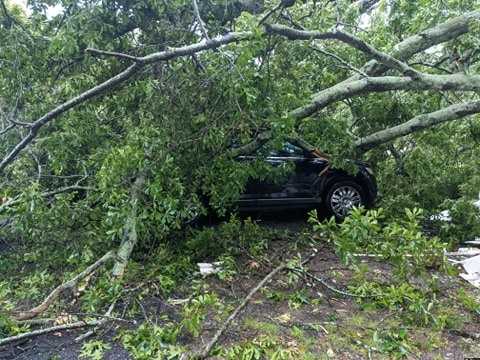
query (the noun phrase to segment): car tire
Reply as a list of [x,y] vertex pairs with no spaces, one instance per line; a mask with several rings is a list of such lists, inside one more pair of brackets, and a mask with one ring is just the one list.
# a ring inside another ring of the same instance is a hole
[[352,207],[366,206],[366,198],[365,193],[361,186],[356,181],[345,179],[340,179],[334,182],[328,189],[324,198],[325,209],[329,216],[334,216],[338,220],[343,220],[348,214]]

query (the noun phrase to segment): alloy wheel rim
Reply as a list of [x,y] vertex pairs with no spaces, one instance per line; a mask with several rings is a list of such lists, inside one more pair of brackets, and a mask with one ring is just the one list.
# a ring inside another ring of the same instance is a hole
[[347,216],[353,207],[358,207],[361,203],[361,196],[359,191],[355,188],[349,185],[345,185],[335,189],[331,197],[330,204],[332,209],[336,216],[343,217]]

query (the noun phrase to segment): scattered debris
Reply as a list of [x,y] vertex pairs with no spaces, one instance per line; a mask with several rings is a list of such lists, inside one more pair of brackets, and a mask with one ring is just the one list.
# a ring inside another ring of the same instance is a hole
[[[471,247],[465,248],[459,248],[457,252],[450,253],[446,253],[447,257],[467,257],[461,260],[448,258],[449,261],[456,264],[462,265],[462,266],[466,273],[461,273],[460,276],[474,286],[480,289],[480,249]],[[475,239],[475,241],[471,241],[468,243],[477,243]]]
[[480,245],[480,238],[476,238],[475,240],[470,241],[466,241],[467,244],[478,245]]
[[217,273],[221,271],[222,270],[221,266],[223,262],[216,262],[212,263],[197,263],[198,266],[200,271],[200,274],[205,277],[209,275]]
[[440,212],[440,213],[432,215],[430,218],[430,220],[434,221],[438,221],[449,222],[452,220],[449,210],[444,210]]
[[[479,255],[480,253],[480,249],[471,247],[462,247],[464,248],[460,248],[455,252],[448,252],[444,254],[448,257],[471,256]],[[453,262],[459,262],[456,260],[450,260]]]

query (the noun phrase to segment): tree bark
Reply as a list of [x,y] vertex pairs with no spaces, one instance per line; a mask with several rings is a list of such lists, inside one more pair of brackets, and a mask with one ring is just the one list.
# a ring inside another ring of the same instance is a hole
[[126,222],[122,241],[117,252],[117,257],[112,272],[113,276],[118,278],[123,276],[129,259],[134,247],[138,240],[137,222],[138,212],[138,203],[139,203],[145,182],[145,174],[139,174],[136,178],[131,189],[131,201],[130,199],[131,210]]
[[368,150],[374,147],[392,140],[399,137],[443,123],[449,121],[460,119],[473,114],[480,113],[480,101],[473,101],[465,103],[452,105],[434,112],[427,114],[421,114],[404,123],[375,133],[362,138],[355,142],[355,146],[364,151]]
[[318,93],[309,104],[294,110],[290,114],[295,120],[300,120],[309,116],[323,109],[327,106],[335,102],[356,96],[369,93],[378,92],[383,92],[395,90],[435,90],[444,91],[448,90],[469,91],[476,91],[480,90],[480,75],[476,75],[468,76],[463,74],[441,75],[433,75],[423,74],[418,78],[390,76],[374,77],[370,77],[348,82],[344,82],[337,84]]
[[49,307],[60,295],[62,293],[68,289],[72,289],[76,287],[81,280],[92,274],[99,268],[107,262],[114,257],[114,253],[112,251],[108,252],[102,257],[93,264],[89,266],[83,271],[70,280],[54,289],[45,299],[41,304],[29,310],[25,311],[18,312],[15,316],[15,320],[26,320],[31,319],[37,316],[46,311]]

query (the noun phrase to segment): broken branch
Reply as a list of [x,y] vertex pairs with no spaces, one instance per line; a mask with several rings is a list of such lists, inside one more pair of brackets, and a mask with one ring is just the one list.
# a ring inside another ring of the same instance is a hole
[[[241,303],[231,314],[223,323],[219,330],[215,333],[213,337],[207,344],[201,352],[193,356],[193,358],[200,359],[205,359],[209,354],[212,349],[229,326],[230,324],[250,301],[255,294],[267,283],[277,274],[283,270],[288,268],[289,261],[286,261],[275,268],[262,279],[248,294]],[[306,264],[314,258],[319,252],[314,248],[314,252],[301,262],[302,266]]]
[[8,344],[13,342],[38,336],[45,334],[64,330],[68,330],[75,329],[88,326],[94,326],[98,325],[101,321],[96,320],[94,321],[80,321],[68,324],[54,326],[47,328],[36,330],[26,333],[21,334],[14,336],[5,338],[0,340],[0,346],[4,346]]
[[66,290],[75,288],[81,280],[92,274],[99,268],[111,259],[114,258],[114,251],[109,251],[103,256],[93,264],[87,267],[86,269],[70,280],[54,289],[45,299],[41,304],[29,310],[25,311],[18,312],[15,316],[15,320],[26,320],[31,319],[45,312],[48,308],[59,296],[62,293]]

